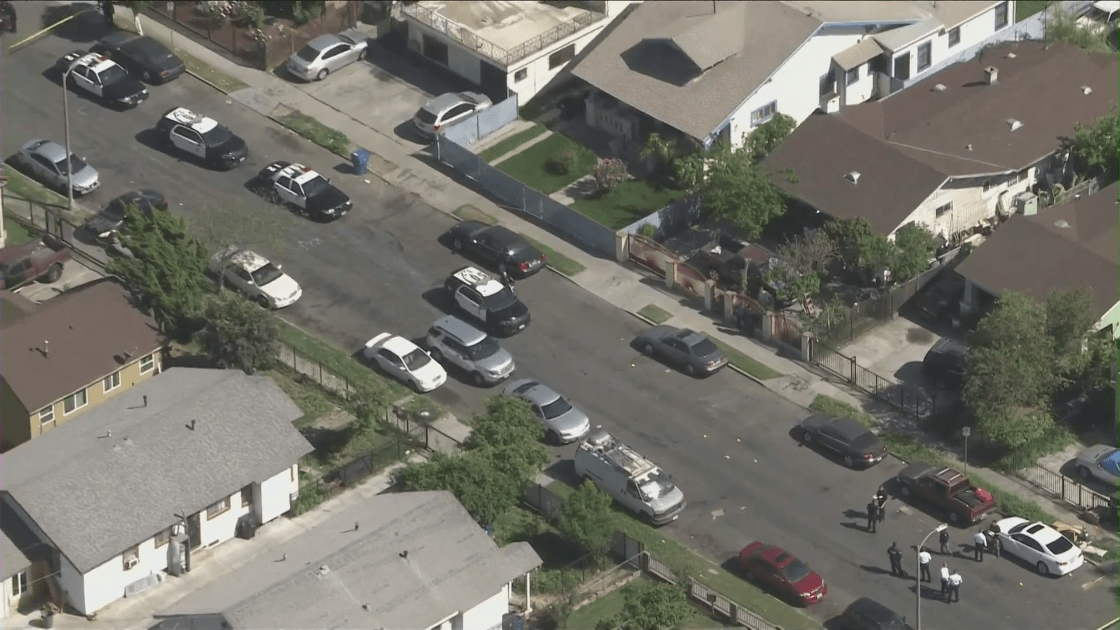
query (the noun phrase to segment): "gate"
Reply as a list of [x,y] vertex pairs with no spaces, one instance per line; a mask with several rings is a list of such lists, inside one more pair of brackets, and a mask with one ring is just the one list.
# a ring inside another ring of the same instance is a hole
[[654,241],[639,235],[629,235],[628,256],[629,260],[655,272],[664,277],[670,260],[676,260],[676,256],[670,251]]
[[931,419],[936,413],[935,400],[920,390],[885,378],[858,364],[855,357],[849,357],[824,344],[814,336],[809,341],[809,362],[843,379],[847,383],[896,408],[919,422]]
[[794,318],[782,313],[768,313],[771,320],[771,337],[795,348],[800,348],[801,344],[802,328],[799,322]]
[[691,296],[700,299],[704,299],[706,288],[707,278],[700,271],[690,264],[682,262],[678,262],[675,267],[676,273],[675,284]]

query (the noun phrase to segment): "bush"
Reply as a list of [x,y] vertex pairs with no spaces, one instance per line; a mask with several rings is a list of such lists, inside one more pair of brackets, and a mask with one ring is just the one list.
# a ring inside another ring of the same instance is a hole
[[647,223],[641,226],[638,231],[639,235],[652,240],[656,239],[658,230],[656,226]]
[[625,166],[619,158],[607,158],[599,161],[593,169],[592,174],[600,189],[609,191],[612,190],[628,179],[628,174]]
[[571,172],[576,164],[577,158],[575,154],[571,149],[565,148],[553,156],[547,163],[547,167],[550,172],[557,175],[565,175]]
[[1006,473],[1016,472],[1036,463],[1040,458],[1062,450],[1076,441],[1076,435],[1067,427],[1063,425],[1054,425],[1039,438],[1004,454],[994,461],[990,467],[995,470]]

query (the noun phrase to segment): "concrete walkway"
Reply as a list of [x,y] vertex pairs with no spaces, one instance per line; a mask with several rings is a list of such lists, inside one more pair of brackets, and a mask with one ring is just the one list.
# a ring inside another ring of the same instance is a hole
[[[489,199],[451,179],[432,165],[431,159],[393,137],[359,123],[357,117],[336,109],[272,74],[242,66],[179,33],[172,39],[169,28],[150,19],[142,20],[145,34],[174,44],[192,56],[249,86],[229,96],[271,118],[275,111],[297,110],[346,135],[356,144],[378,154],[369,164],[373,174],[390,184],[409,190],[437,209],[448,214],[467,203],[496,218],[507,227],[544,244],[585,267],[568,280],[635,316],[641,309],[651,304],[673,315],[668,323],[701,331],[780,373],[780,377],[756,382],[795,403],[807,407],[817,395],[825,395],[864,409],[891,428],[912,429],[914,423],[861,394],[857,395],[823,378],[798,362],[778,356],[775,350],[735,333],[706,315],[682,304],[681,297],[642,280],[645,276],[612,260],[598,258],[493,203]],[[1042,496],[1020,481],[986,469],[982,474],[998,489],[1035,501]],[[1066,504],[1051,503],[1046,507],[1061,519],[1077,522],[1077,514]],[[926,434],[915,433],[915,437],[955,459],[956,453],[937,444]],[[131,21],[131,12],[121,6],[116,15]]]

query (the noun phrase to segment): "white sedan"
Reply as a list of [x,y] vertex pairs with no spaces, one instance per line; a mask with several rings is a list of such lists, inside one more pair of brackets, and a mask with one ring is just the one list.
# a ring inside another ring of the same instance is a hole
[[1034,565],[1040,575],[1065,575],[1081,567],[1084,561],[1082,551],[1067,538],[1051,527],[1039,522],[1031,522],[1019,517],[1009,517],[995,523],[1003,546],[1003,551]]
[[407,339],[387,332],[374,337],[365,344],[363,355],[367,360],[376,362],[381,369],[393,377],[407,384],[418,392],[429,392],[436,389],[446,382],[447,376],[445,369],[426,352]]

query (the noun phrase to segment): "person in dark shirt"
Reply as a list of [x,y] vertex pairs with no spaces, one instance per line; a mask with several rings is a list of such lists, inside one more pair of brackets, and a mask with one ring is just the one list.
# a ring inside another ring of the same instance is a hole
[[17,29],[17,14],[11,1],[4,0],[0,2],[0,20],[2,20],[3,30],[10,33],[16,33]]

